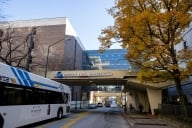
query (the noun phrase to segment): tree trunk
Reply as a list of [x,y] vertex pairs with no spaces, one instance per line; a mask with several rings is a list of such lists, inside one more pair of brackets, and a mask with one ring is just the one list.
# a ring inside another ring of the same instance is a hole
[[187,99],[183,92],[181,85],[181,80],[177,77],[175,77],[174,81],[175,79],[175,82],[177,91],[179,95],[179,100],[181,107],[181,112],[182,112],[184,117],[187,117],[187,108],[186,103],[187,105]]
[[177,91],[179,95],[180,104],[182,105],[186,105],[187,103],[186,97],[183,92],[181,85],[181,80],[179,78],[175,77],[174,81],[175,79],[175,82]]

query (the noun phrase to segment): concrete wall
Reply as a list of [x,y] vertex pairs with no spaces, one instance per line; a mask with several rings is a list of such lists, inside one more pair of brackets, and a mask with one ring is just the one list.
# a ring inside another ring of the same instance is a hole
[[[65,39],[64,41],[65,30],[66,26],[64,25],[55,25],[51,26],[39,26],[37,29],[37,40],[35,43],[36,51],[35,49],[34,55],[38,56],[35,58],[37,58],[36,62],[40,63],[41,66],[39,70],[41,71],[39,72],[43,71],[46,64],[46,60],[48,52],[48,47],[56,42],[59,42],[54,45],[50,47],[50,49],[48,59],[49,61],[48,66],[48,70],[57,70],[61,68],[62,68],[62,64],[64,60],[63,61],[64,49],[63,51],[64,47]],[[42,67],[42,71],[41,69]]]
[[83,63],[83,50],[78,41],[75,37],[68,37],[65,39],[67,39],[65,43],[64,52],[64,57],[63,70],[80,70],[84,67],[82,65]]
[[153,89],[147,88],[147,93],[148,97],[151,110],[152,114],[154,114],[154,109],[158,108],[158,105],[161,104],[162,104],[162,90],[160,89]]
[[147,93],[145,92],[139,92],[138,94],[138,98],[139,100],[137,104],[137,110],[139,110],[139,105],[141,104],[143,107],[143,111],[141,112],[148,112],[146,113],[150,112],[149,101],[148,96],[147,98]]
[[130,104],[132,104],[132,106],[136,109],[135,95],[136,94],[132,91],[125,94],[128,94],[126,96],[127,100],[125,101],[127,101],[126,105],[129,110],[130,110]]

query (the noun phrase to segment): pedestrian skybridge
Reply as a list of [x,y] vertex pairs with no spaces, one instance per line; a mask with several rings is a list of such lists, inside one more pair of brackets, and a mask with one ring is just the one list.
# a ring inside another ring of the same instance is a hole
[[141,82],[137,80],[137,72],[131,72],[127,70],[76,70],[74,71],[50,71],[47,73],[47,77],[56,81],[66,84],[70,86],[87,86],[110,85],[123,85],[127,88],[136,89],[143,89],[141,90],[148,88],[161,88],[171,84],[171,82],[157,83],[141,83]]
[[77,70],[73,71],[50,71],[47,73],[47,77],[53,80],[66,84],[70,86],[99,86],[116,85],[118,86],[123,84],[124,88],[123,92],[125,92],[126,98],[126,104],[129,105],[130,103],[134,103],[134,107],[138,108],[139,104],[143,104],[144,106],[144,111],[147,112],[151,111],[153,115],[154,114],[154,109],[158,107],[159,103],[160,105],[162,101],[162,88],[173,84],[172,82],[168,81],[169,82],[155,83],[141,83],[141,82],[137,80],[137,72],[132,72],[125,70]]

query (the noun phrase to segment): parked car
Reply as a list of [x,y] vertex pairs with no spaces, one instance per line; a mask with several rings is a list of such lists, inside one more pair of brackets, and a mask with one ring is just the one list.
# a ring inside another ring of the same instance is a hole
[[110,103],[105,103],[105,107],[110,107]]
[[102,103],[98,103],[97,106],[98,107],[103,107],[103,104]]
[[88,109],[96,109],[97,107],[97,105],[92,103],[90,104],[88,104]]
[[118,107],[117,103],[113,102],[112,102],[110,106],[112,108],[117,108]]

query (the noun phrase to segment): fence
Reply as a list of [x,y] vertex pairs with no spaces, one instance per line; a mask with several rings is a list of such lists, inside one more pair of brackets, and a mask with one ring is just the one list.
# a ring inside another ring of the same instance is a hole
[[[167,104],[161,104],[160,106],[159,104],[160,114],[163,115],[169,115],[177,117],[181,117],[192,118],[192,105],[184,105],[186,106],[181,105]],[[185,108],[186,110],[188,112],[185,112]]]

